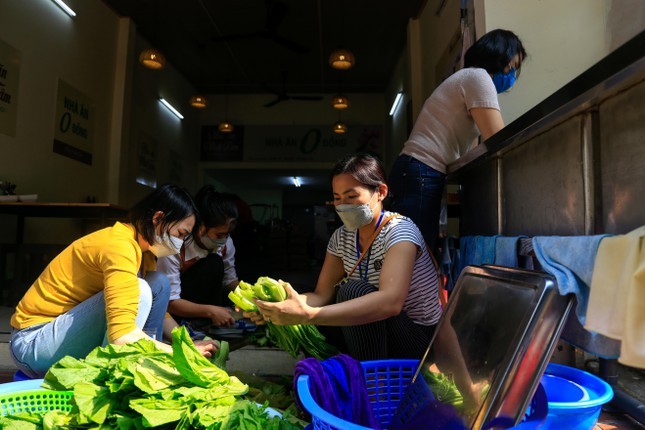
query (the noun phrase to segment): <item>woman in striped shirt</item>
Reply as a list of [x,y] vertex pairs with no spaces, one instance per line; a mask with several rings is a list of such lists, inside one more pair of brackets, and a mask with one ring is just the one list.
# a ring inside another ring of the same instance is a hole
[[[331,179],[336,210],[344,225],[334,232],[329,242],[324,263],[314,292],[300,295],[291,286],[287,285],[288,300],[277,303],[258,301],[259,314],[251,316],[256,322],[269,321],[275,324],[313,324],[323,326],[340,326],[350,355],[359,360],[391,358],[422,358],[430,342],[435,327],[441,315],[441,307],[439,302],[437,274],[420,231],[410,219],[384,210],[383,201],[388,195],[385,172],[379,160],[368,154],[350,155],[339,161],[332,171]],[[357,265],[360,254],[366,254]]]

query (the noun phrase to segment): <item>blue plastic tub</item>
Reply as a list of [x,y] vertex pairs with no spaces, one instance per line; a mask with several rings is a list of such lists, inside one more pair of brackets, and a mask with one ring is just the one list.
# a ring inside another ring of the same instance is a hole
[[[368,397],[375,415],[380,422],[383,429],[387,429],[397,411],[400,401],[406,395],[407,390],[419,364],[419,360],[375,360],[361,362],[366,383]],[[349,422],[333,415],[324,409],[313,399],[309,386],[309,376],[301,375],[296,382],[297,393],[304,408],[312,415],[312,427],[316,430],[370,430],[369,428]],[[540,386],[522,422],[513,429],[524,430],[537,428],[543,423],[547,416],[546,395]]]
[[545,422],[541,429],[561,429],[582,430],[592,429],[598,421],[602,405],[610,401],[613,396],[613,391],[610,385],[601,379],[587,372],[572,367],[550,363],[547,368],[541,382],[545,389],[548,401],[548,414]]

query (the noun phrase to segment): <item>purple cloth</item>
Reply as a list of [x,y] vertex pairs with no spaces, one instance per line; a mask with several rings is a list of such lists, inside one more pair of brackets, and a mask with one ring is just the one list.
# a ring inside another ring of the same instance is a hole
[[[294,389],[296,393],[295,385],[300,375],[309,375],[309,388],[314,399],[318,405],[328,412],[347,421],[377,430],[381,428],[380,423],[375,416],[368,398],[363,369],[358,361],[345,354],[340,354],[321,362],[314,358],[308,358],[301,360],[296,364],[294,372]],[[296,400],[300,409],[304,410],[297,395]]]

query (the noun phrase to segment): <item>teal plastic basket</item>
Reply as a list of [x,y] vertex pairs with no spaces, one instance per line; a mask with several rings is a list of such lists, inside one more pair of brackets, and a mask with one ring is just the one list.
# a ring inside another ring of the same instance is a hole
[[60,391],[48,390],[41,388],[43,381],[41,378],[35,380],[30,380],[0,384],[0,416],[10,415],[21,412],[45,412],[53,410],[68,411],[72,409],[71,401],[74,393],[70,391]]
[[[383,429],[387,429],[396,413],[400,402],[407,393],[407,389],[419,365],[419,360],[378,360],[361,362],[366,384],[368,397],[375,415]],[[314,399],[309,388],[309,375],[300,375],[296,382],[297,394],[303,406],[312,417],[312,428],[318,430],[370,430],[369,428],[344,420],[323,409]],[[543,423],[547,415],[546,396],[540,386],[526,414],[523,421],[513,429],[522,430],[534,429]]]

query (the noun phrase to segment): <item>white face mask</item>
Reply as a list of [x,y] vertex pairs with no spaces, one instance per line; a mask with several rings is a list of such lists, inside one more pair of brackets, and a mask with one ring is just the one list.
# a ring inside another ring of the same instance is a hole
[[207,249],[212,250],[217,250],[225,246],[228,239],[228,236],[224,238],[219,238],[213,239],[206,235],[201,237],[201,241],[202,243]]
[[154,242],[149,249],[156,257],[160,258],[172,255],[178,254],[183,244],[183,239],[173,236],[167,233],[162,237],[156,234],[154,238]]
[[347,229],[352,230],[356,230],[370,223],[374,216],[372,208],[370,208],[370,204],[375,194],[370,198],[370,202],[363,204],[340,204],[335,207],[336,212]]

